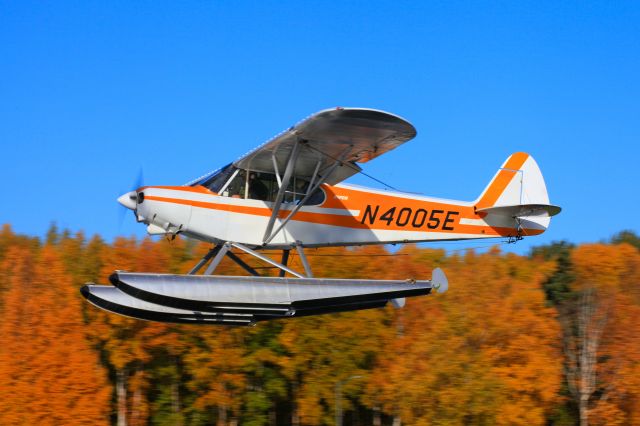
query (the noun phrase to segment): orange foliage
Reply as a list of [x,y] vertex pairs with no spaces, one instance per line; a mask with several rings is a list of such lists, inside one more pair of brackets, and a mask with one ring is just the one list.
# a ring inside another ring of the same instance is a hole
[[637,329],[640,322],[640,254],[636,248],[626,244],[615,245],[593,244],[577,247],[573,254],[573,260],[577,284],[583,289],[593,289],[595,297],[592,302],[593,319],[589,325],[594,328],[597,320],[602,327],[597,354],[598,361],[595,368],[596,391],[589,401],[588,414],[591,424],[640,424],[640,334]]
[[[412,424],[436,424],[440,422],[506,424],[544,424],[546,412],[557,402],[561,376],[561,360],[559,348],[559,326],[554,320],[554,311],[544,306],[544,296],[539,286],[548,267],[517,256],[499,256],[496,252],[479,255],[469,252],[464,258],[454,257],[445,266],[454,287],[446,294],[427,299],[410,300],[406,310],[396,314],[396,334],[388,336],[368,389],[370,404],[381,404],[387,412],[401,415],[402,420]],[[428,257],[426,258],[439,259],[437,252]]]
[[[550,413],[563,403],[560,390],[563,379],[562,335],[556,309],[548,307],[541,284],[555,271],[556,263],[501,253],[497,248],[482,254],[446,255],[445,251],[406,246],[391,254],[382,246],[306,250],[315,276],[391,279],[428,279],[434,267],[443,267],[451,284],[449,293],[407,300],[407,306],[287,320],[249,329],[161,324],[130,319],[98,310],[82,300],[76,288],[87,280],[106,283],[113,270],[186,273],[211,247],[178,239],[172,242],[118,238],[110,245],[95,237],[87,242],[83,234],[59,237],[52,230],[49,243],[42,248],[37,240],[15,236],[7,226],[0,230],[0,376],[0,424],[96,424],[109,422],[109,414],[132,425],[152,423],[253,424],[290,423],[308,425],[333,424],[335,397],[340,390],[342,410],[381,414],[387,424],[391,416],[405,424],[542,424],[549,421]],[[640,256],[633,246],[595,244],[576,247],[572,256],[575,290],[594,288],[607,308],[597,367],[598,389],[590,404],[589,413],[592,424],[640,424]],[[245,274],[238,266],[226,259],[220,264],[219,274]],[[302,270],[300,258],[292,252],[290,267]],[[265,265],[240,253],[251,266]],[[106,371],[111,371],[112,385],[107,384]],[[275,275],[275,270],[259,269],[261,273]],[[98,350],[102,355],[103,366],[98,365]]]
[[205,329],[197,327],[201,334],[203,345],[193,345],[185,357],[185,362],[193,378],[190,386],[197,396],[195,407],[199,409],[204,409],[210,407],[218,407],[219,414],[218,424],[226,424],[226,419],[228,415],[232,417],[238,415],[241,401],[240,396],[245,390],[246,381],[243,372],[244,361],[241,340],[245,330],[228,328]]
[[70,285],[71,277],[65,273],[61,260],[52,247],[46,246],[35,260],[36,253],[20,248],[9,252],[2,265],[3,275],[7,276],[9,287],[4,298],[3,320],[0,324],[0,376],[4,378],[0,393],[0,424],[107,424],[110,389],[107,385],[105,373],[98,363],[98,357],[90,348],[85,338],[79,298],[76,289]]

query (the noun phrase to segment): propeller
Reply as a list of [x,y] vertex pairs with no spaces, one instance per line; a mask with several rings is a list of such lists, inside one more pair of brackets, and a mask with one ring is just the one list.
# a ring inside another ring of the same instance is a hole
[[118,203],[122,206],[119,210],[119,229],[121,229],[126,211],[129,210],[135,211],[137,207],[137,194],[136,190],[144,185],[144,179],[143,170],[141,166],[137,177],[130,191],[123,194],[117,198]]

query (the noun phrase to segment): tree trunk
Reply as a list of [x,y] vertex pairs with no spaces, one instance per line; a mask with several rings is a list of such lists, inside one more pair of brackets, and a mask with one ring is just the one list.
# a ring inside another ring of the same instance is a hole
[[[142,424],[142,416],[140,410],[142,403],[142,392],[141,387],[139,381],[138,384],[134,390],[132,402],[131,407],[131,417],[130,415],[131,422],[130,422],[132,426],[137,426]],[[139,375],[139,371],[134,374]]]
[[393,422],[392,425],[395,426],[401,426],[401,420],[400,416],[396,414],[393,418]]
[[127,373],[126,369],[121,369],[116,371],[116,394],[117,402],[116,400],[117,408],[117,426],[126,426],[127,424],[126,416],[127,412],[127,398],[126,381]]
[[405,336],[404,335],[405,330],[404,321],[404,312],[402,309],[398,309],[396,313],[396,336],[397,338]]
[[220,405],[222,406],[218,406],[218,418],[217,425],[220,426],[226,426],[227,424],[227,408],[228,407]]
[[373,426],[381,426],[382,422],[381,419],[380,408],[378,407],[374,407],[373,410]]
[[581,397],[579,404],[580,426],[588,426],[589,421],[588,420],[588,408],[589,398],[586,394],[584,397]]
[[276,425],[277,423],[277,417],[276,410],[273,406],[269,411],[269,421],[271,425]]
[[292,426],[299,426],[300,424],[298,412],[297,401],[297,392],[298,388],[296,379],[295,378],[292,382],[292,401],[291,422]]
[[568,315],[569,311],[563,309],[560,313],[564,336],[564,349],[567,360],[567,381],[569,390],[574,397],[578,404],[580,422],[580,426],[588,426],[589,420],[589,402],[596,389],[598,353],[602,334],[608,320],[609,302],[602,295],[598,295],[594,288],[585,288],[582,292],[573,315]]
[[175,381],[172,385],[171,392],[172,410],[175,415],[176,423],[177,426],[182,426],[183,422],[183,419],[181,415],[181,404],[180,400],[179,385]]

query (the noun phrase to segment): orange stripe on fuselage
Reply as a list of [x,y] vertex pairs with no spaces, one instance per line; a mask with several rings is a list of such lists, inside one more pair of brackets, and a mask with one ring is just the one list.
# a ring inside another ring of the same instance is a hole
[[[477,219],[482,217],[474,213],[473,207],[454,204],[429,201],[368,192],[350,188],[323,186],[328,198],[319,208],[328,208],[360,211],[358,216],[298,211],[293,220],[311,223],[359,229],[456,233],[472,234],[482,236],[506,236],[514,233],[514,228],[459,224],[461,218],[470,218]],[[272,210],[267,207],[242,206],[238,205],[163,197],[148,195],[144,199],[169,203],[188,205],[196,207],[264,217],[271,216]],[[399,225],[398,216],[403,209],[405,214],[410,209],[413,215],[417,215],[418,210],[424,210],[431,214],[432,211],[443,211],[440,215],[440,225],[436,228],[428,228],[426,219],[419,227],[412,226],[411,219],[401,218],[404,225]],[[395,219],[389,223],[379,220],[384,213],[395,207]],[[376,220],[365,221],[364,215],[369,204],[371,213],[377,206]],[[454,221],[449,222],[447,226],[454,229],[443,229],[442,222],[445,218],[447,212],[456,212],[449,217]],[[281,210],[278,218],[284,218],[289,214],[290,210]],[[185,187],[163,187],[181,192]],[[528,234],[533,235],[543,231],[531,230]]]

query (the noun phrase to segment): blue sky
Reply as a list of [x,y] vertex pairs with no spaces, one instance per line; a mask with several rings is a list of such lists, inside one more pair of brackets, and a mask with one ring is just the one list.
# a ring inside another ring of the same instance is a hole
[[[130,188],[142,167],[146,184],[181,184],[230,161],[313,112],[333,106],[358,106],[387,110],[409,119],[418,129],[418,138],[366,165],[366,172],[398,188],[446,198],[474,199],[510,153],[524,150],[535,157],[544,173],[552,202],[565,208],[544,236],[528,239],[509,250],[524,252],[531,246],[565,238],[574,242],[599,241],[625,228],[638,231],[640,127],[640,2],[497,2],[311,1],[57,2],[18,1],[0,4],[0,143],[4,156],[0,174],[3,203],[0,220],[22,233],[42,236],[51,223],[111,239],[117,234],[144,236],[144,229],[129,214],[120,225],[116,197]],[[380,187],[362,175],[349,182]]]

